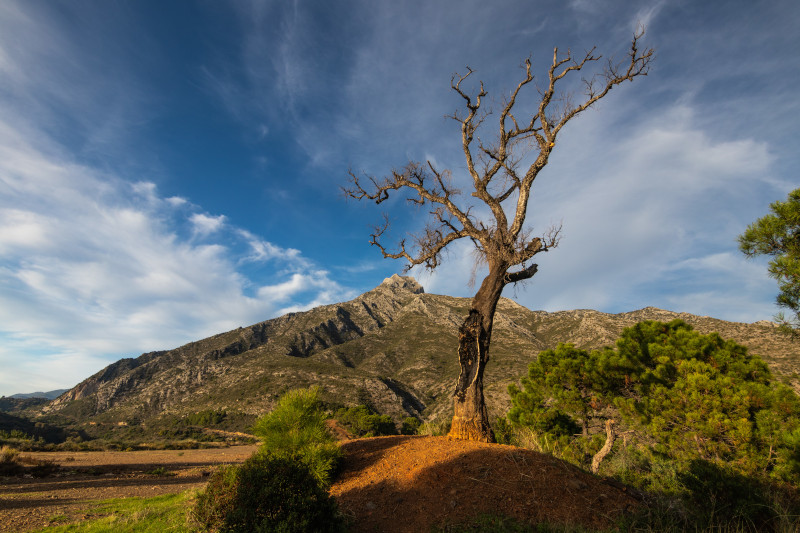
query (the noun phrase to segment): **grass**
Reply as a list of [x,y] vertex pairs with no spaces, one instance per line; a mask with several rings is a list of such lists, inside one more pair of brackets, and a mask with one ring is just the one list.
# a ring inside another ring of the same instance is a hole
[[174,476],[178,474],[170,471],[163,466],[159,466],[147,472],[145,474],[156,476]]
[[[192,490],[181,493],[145,498],[129,498],[105,500],[97,503],[97,507],[91,512],[98,518],[91,518],[78,523],[61,525],[49,525],[38,532],[55,533],[75,532],[84,533],[106,533],[110,531],[117,533],[160,533],[168,531],[175,533],[188,533],[197,531],[189,517],[196,493]],[[67,517],[61,515],[51,518],[51,523],[62,521]]]

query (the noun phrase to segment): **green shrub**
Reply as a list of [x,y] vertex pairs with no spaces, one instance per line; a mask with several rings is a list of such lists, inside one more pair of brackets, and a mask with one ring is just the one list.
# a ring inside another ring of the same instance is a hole
[[255,455],[240,466],[230,466],[213,474],[205,491],[198,495],[194,513],[196,520],[207,530],[213,529],[225,533],[251,533],[268,532],[297,533],[313,531],[321,533],[343,531],[343,523],[335,502],[305,465],[290,459],[266,455]]
[[445,417],[437,418],[421,423],[417,430],[417,435],[430,436],[444,436],[448,434],[451,426],[452,418]]
[[396,435],[397,431],[396,426],[390,416],[376,413],[373,409],[366,405],[360,405],[356,407],[338,409],[334,416],[339,423],[345,427],[353,434],[359,437],[370,437],[384,435]]
[[275,409],[257,420],[253,427],[253,433],[262,439],[260,455],[269,455],[298,461],[306,465],[313,475],[324,485],[329,484],[332,473],[342,456],[342,452],[325,425],[326,414],[321,409],[318,386],[307,389],[298,389],[287,392],[279,399]]
[[14,463],[16,462],[20,452],[16,449],[11,447],[3,446],[0,450],[0,463]]
[[16,475],[22,471],[22,467],[19,460],[19,450],[11,447],[3,446],[0,450],[0,475]]
[[758,481],[740,474],[730,467],[725,467],[705,460],[692,460],[686,469],[678,473],[678,481],[689,491],[685,498],[687,506],[695,517],[695,523],[705,519],[708,523],[700,525],[709,527],[717,523],[726,524],[755,524],[759,531],[766,531],[767,524],[775,518],[767,497],[766,492]]
[[407,417],[403,420],[400,433],[403,435],[416,435],[421,424],[421,422],[418,418],[414,417]]
[[183,422],[188,425],[192,425],[206,427],[218,425],[225,420],[227,416],[227,411],[204,410],[199,412],[187,415],[183,418]]

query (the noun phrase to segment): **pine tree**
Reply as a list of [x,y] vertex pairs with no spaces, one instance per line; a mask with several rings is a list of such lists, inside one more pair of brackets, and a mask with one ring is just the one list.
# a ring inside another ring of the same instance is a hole
[[619,434],[634,431],[646,455],[658,455],[686,468],[691,462],[699,460],[732,467],[742,474],[757,474],[789,479],[800,474],[800,398],[788,387],[774,382],[766,364],[746,348],[717,334],[701,335],[680,319],[667,323],[647,321],[626,329],[614,347],[589,352],[567,345],[543,352],[529,366],[528,375],[522,379],[522,389],[512,384],[509,389],[513,405],[507,416],[513,427],[523,427],[564,444],[571,437],[587,455],[598,452],[604,420],[613,419],[621,421]]
[[769,275],[778,281],[780,292],[777,298],[777,306],[787,308],[793,316],[787,316],[780,314],[776,317],[786,331],[797,335],[800,328],[800,187],[789,193],[787,201],[775,201],[770,207],[772,213],[764,216],[749,226],[739,238],[740,249],[748,257],[766,255],[774,257],[768,264]]

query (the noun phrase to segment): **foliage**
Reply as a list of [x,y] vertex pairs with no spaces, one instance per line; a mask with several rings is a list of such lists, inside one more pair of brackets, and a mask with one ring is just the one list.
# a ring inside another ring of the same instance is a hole
[[417,429],[417,434],[424,436],[443,436],[449,433],[451,426],[451,420],[443,417],[438,417],[421,423]]
[[23,475],[35,477],[43,477],[51,475],[59,469],[59,465],[54,461],[37,459],[27,456],[22,456],[19,450],[15,448],[3,445],[0,449],[0,476],[14,476]]
[[195,511],[195,518],[203,527],[228,533],[295,532],[317,531],[321,533],[325,532],[342,531],[343,525],[336,504],[309,469],[302,463],[288,458],[257,454],[246,461],[240,466],[230,466],[214,473],[205,491],[198,495]]
[[422,423],[419,418],[413,417],[406,417],[403,421],[401,427],[400,433],[403,435],[413,435],[417,434],[420,427]]
[[342,456],[342,452],[325,425],[326,414],[321,409],[318,386],[307,389],[298,389],[289,391],[280,397],[274,410],[258,419],[253,426],[253,433],[263,440],[260,453],[297,461],[305,465],[323,485],[329,483],[331,475]]
[[0,450],[0,475],[8,476],[9,475],[16,475],[23,469],[19,462],[19,450],[8,446],[3,446]]
[[376,413],[373,409],[366,405],[359,405],[359,406],[348,408],[342,408],[336,411],[335,416],[336,420],[346,428],[353,434],[359,437],[370,437],[384,435],[397,435],[397,429],[393,421],[389,415],[383,415]]
[[509,389],[513,402],[507,418],[512,425],[529,428],[555,438],[570,437],[579,431],[586,437],[590,428],[616,413],[623,418],[626,428],[650,439],[650,451],[687,463],[695,459],[734,464],[743,474],[762,473],[784,478],[797,473],[788,459],[797,449],[791,435],[800,428],[800,399],[786,386],[772,382],[769,370],[761,359],[748,353],[746,348],[715,334],[701,335],[679,319],[667,324],[653,321],[643,322],[625,330],[615,347],[589,352],[567,345],[543,352],[530,364],[528,376],[522,379],[523,391],[513,384]]
[[19,455],[19,450],[11,447],[3,446],[0,450],[0,463],[12,463],[16,462]]
[[146,472],[146,474],[160,477],[167,476],[176,476],[177,474],[168,470],[165,466],[158,466]]
[[227,411],[218,411],[207,409],[199,412],[190,414],[184,417],[184,423],[188,425],[193,425],[206,427],[215,426],[224,421],[227,416]]
[[562,458],[584,466],[605,440],[599,429],[605,419],[614,418],[621,422],[623,438],[616,442],[610,459],[604,466],[605,472],[643,489],[682,499],[687,509],[723,523],[764,523],[772,519],[768,493],[785,482],[796,483],[800,474],[800,399],[787,386],[774,382],[765,363],[742,346],[714,334],[700,335],[684,322],[677,320],[667,323],[645,321],[625,330],[615,346],[589,352],[566,344],[542,353],[529,366],[528,375],[521,380],[523,389],[511,384],[512,407],[500,428],[514,440],[526,435],[541,451],[555,452]]
[[35,440],[35,437],[24,432],[20,430],[15,429],[10,431],[0,430],[0,440],[28,440],[30,441]]
[[749,226],[739,238],[740,249],[748,257],[767,255],[774,258],[768,262],[769,275],[778,281],[780,292],[777,298],[777,305],[788,309],[794,315],[788,318],[783,315],[778,315],[778,319],[787,330],[797,331],[800,326],[800,188],[790,192],[786,201],[777,201],[769,205],[772,213],[764,216]]

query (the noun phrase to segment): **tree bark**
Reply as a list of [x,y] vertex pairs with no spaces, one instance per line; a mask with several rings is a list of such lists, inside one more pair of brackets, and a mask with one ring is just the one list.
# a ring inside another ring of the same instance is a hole
[[592,459],[591,469],[592,473],[597,474],[600,465],[603,460],[610,452],[613,446],[616,436],[613,426],[616,420],[610,419],[606,421],[606,441],[604,445]]
[[458,354],[460,366],[460,373],[454,392],[454,415],[448,436],[453,438],[486,442],[496,442],[491,428],[483,393],[483,373],[489,358],[489,348],[495,311],[505,283],[507,265],[499,265],[492,268],[473,299],[469,314],[459,330],[459,339]]

